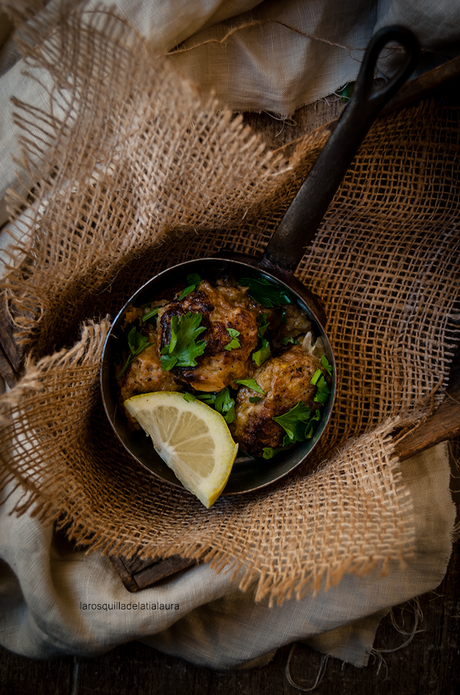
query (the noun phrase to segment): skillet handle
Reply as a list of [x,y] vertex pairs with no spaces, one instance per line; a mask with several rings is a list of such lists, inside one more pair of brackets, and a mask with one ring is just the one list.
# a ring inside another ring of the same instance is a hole
[[[413,33],[403,27],[391,26],[382,29],[372,38],[365,53],[363,62],[350,100],[339,119],[335,129],[317,159],[267,246],[259,264],[267,268],[278,268],[290,272],[294,271],[312,240],[331,201],[360,145],[378,114],[411,74],[417,65],[420,49],[419,44]],[[398,42],[404,48],[404,60],[395,75],[379,89],[373,86],[374,72],[379,55],[389,42]]]

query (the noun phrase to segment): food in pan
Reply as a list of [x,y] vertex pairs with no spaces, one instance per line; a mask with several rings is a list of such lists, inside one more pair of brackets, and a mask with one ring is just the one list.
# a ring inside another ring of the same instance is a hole
[[320,414],[320,404],[315,399],[318,387],[313,383],[315,374],[323,374],[321,363],[315,355],[308,352],[300,345],[294,345],[277,356],[272,356],[253,372],[253,378],[261,390],[262,395],[257,397],[250,386],[240,388],[236,396],[235,415],[232,431],[235,439],[245,451],[256,456],[270,453],[282,446],[286,431],[282,424],[289,426],[289,418],[302,424],[311,421],[311,428]]
[[133,427],[139,427],[139,422],[129,411],[128,402],[137,395],[156,392],[177,393],[193,408],[194,401],[209,406],[223,417],[241,451],[251,456],[269,459],[283,449],[312,436],[330,391],[331,367],[324,354],[321,339],[314,336],[311,321],[288,290],[258,274],[251,277],[202,278],[194,274],[187,277],[183,285],[164,297],[155,297],[146,305],[127,308],[124,318],[124,333],[126,342],[116,368],[120,401]]

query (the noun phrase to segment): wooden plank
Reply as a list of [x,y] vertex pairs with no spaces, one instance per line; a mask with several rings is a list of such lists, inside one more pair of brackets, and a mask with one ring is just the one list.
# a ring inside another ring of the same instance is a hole
[[451,440],[460,436],[460,348],[452,362],[450,377],[448,387],[446,391],[446,399],[437,409],[431,417],[396,443],[396,449],[400,459],[405,460],[443,441]]
[[448,399],[441,404],[432,417],[408,434],[407,436],[396,443],[396,451],[401,461],[406,460],[417,454],[430,448],[441,442],[453,439],[460,436],[460,404]]
[[8,387],[12,388],[16,383],[18,375],[13,369],[1,345],[0,346],[0,374],[3,378]]
[[[460,56],[459,56],[427,72],[403,85],[400,89],[383,110],[383,114],[414,104],[417,101],[432,97],[440,91],[449,90],[449,96],[452,97],[453,92],[450,90],[458,80],[460,75]],[[453,102],[451,97],[449,103]]]
[[181,571],[197,565],[197,561],[183,558],[177,555],[163,560],[160,558],[154,558],[140,559],[135,557],[129,560],[123,557],[110,556],[110,560],[117,571],[123,584],[128,591],[135,592],[154,585],[162,580],[171,576]]
[[5,295],[0,295],[0,346],[16,374],[20,372],[23,355],[20,346],[17,345],[14,336],[13,324],[7,306],[7,301]]
[[131,592],[135,592],[139,590],[139,588],[135,580],[132,575],[127,569],[121,557],[109,556],[111,562],[119,575],[122,582],[126,589]]
[[134,576],[135,581],[138,586],[139,590],[152,586],[165,579],[177,574],[179,572],[194,567],[198,564],[197,561],[182,558],[178,556],[173,556],[164,560],[159,560],[144,569],[137,572]]

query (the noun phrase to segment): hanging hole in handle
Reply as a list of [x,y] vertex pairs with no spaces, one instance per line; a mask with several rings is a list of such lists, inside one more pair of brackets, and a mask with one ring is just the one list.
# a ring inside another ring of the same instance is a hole
[[[420,53],[420,46],[417,38],[410,30],[399,26],[389,26],[382,29],[374,35],[366,51],[362,65],[354,87],[353,94],[356,101],[363,101],[370,100],[375,103],[379,103],[392,97],[413,72],[417,65]],[[403,48],[404,61],[398,67],[394,75],[381,86],[375,88],[375,71],[379,60],[385,50],[398,52]]]

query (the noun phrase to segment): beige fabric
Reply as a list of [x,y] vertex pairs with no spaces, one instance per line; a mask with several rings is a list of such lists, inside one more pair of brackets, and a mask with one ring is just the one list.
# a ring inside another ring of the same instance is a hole
[[[405,601],[412,590],[414,597],[426,593],[427,589],[423,583],[430,575],[432,584],[436,583],[436,574],[439,568],[450,554],[443,555],[445,549],[450,547],[457,512],[448,492],[450,485],[450,468],[444,465],[449,462],[449,448],[446,442],[402,463],[401,468],[404,483],[410,491],[413,500],[416,524],[416,557],[403,572],[393,575],[390,571],[387,589],[391,592],[400,583],[397,590],[405,594]],[[369,611],[365,618],[342,626],[332,631],[308,639],[307,644],[317,650],[356,665],[366,665],[373,646],[374,636],[381,619],[393,605],[400,603],[400,599],[392,602],[388,594],[379,604],[379,611],[371,615]],[[364,586],[368,580],[364,577],[357,587],[355,603],[372,607],[366,603]],[[376,586],[370,578],[369,593],[371,597],[376,590]],[[385,579],[378,590],[385,592]],[[417,620],[414,614],[413,629],[417,629]],[[401,644],[407,641],[407,635],[401,638]],[[435,538],[439,538],[439,545],[433,542]]]
[[[181,44],[171,59],[183,75],[200,85],[205,96],[211,91],[232,110],[266,111],[283,116],[291,115],[299,107],[327,97],[356,78],[362,53],[374,31],[390,23],[406,25],[415,31],[424,49],[420,70],[425,70],[457,54],[460,37],[460,1],[454,0],[408,2],[404,0],[347,0],[338,4],[335,0],[265,0],[234,0],[230,3],[222,0],[117,0],[103,5],[112,7],[144,37],[155,54],[170,52]],[[42,93],[30,79],[20,76],[25,67],[21,60],[13,76],[0,77],[0,226],[8,220],[4,196],[11,185],[20,190],[20,184],[11,166],[11,158],[17,155],[10,97],[14,95],[39,108],[47,108]],[[45,3],[40,0],[3,0],[2,4],[18,18],[22,6],[31,6],[48,29],[52,22],[53,11],[61,0],[51,0],[44,11],[38,12]],[[390,57],[379,66],[386,76],[393,70]],[[88,10],[101,5],[97,0],[87,3]],[[73,0],[69,5],[75,8],[78,3]]]
[[[0,507],[0,644],[12,651],[34,658],[50,658],[66,654],[97,655],[131,639],[138,639],[162,651],[211,668],[234,668],[296,640],[305,641],[312,647],[358,666],[367,664],[380,617],[391,607],[437,587],[443,577],[451,551],[451,536],[456,513],[449,493],[450,470],[445,444],[402,464],[402,472],[416,509],[416,554],[404,570],[397,561],[390,563],[386,577],[376,568],[366,576],[345,575],[339,586],[306,595],[301,601],[292,599],[279,606],[268,607],[268,601],[254,602],[255,586],[242,593],[230,579],[231,572],[214,573],[206,564],[162,585],[131,595],[125,590],[109,560],[97,553],[74,552],[63,539],[28,513],[18,518],[12,511],[18,499],[18,491]],[[118,602],[144,605],[136,609],[118,608]],[[160,609],[159,604],[179,606]],[[82,608],[83,603],[94,607]]]

